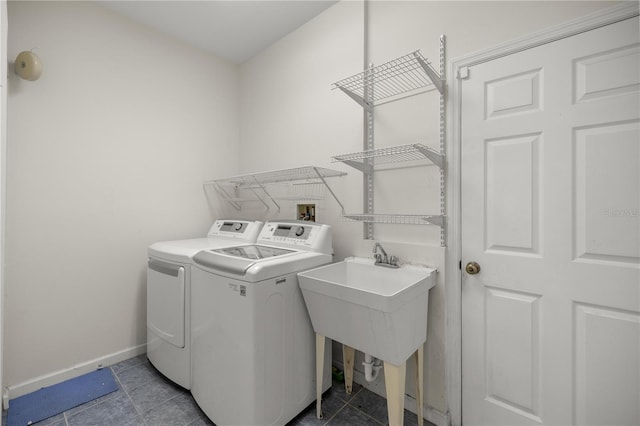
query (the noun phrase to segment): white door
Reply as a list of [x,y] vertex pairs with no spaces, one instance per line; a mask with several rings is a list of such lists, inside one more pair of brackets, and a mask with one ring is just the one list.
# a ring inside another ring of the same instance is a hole
[[[462,397],[464,425],[640,425],[640,68],[638,18],[634,18],[471,67],[462,85],[462,347]],[[468,262],[478,263],[481,271],[474,275],[464,272]]]

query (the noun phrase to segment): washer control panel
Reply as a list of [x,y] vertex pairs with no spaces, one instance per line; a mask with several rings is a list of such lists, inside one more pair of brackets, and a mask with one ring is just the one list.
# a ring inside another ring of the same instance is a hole
[[305,250],[327,253],[332,253],[332,248],[331,227],[327,225],[303,221],[267,222],[262,229],[258,238],[258,243],[282,246],[290,246]]

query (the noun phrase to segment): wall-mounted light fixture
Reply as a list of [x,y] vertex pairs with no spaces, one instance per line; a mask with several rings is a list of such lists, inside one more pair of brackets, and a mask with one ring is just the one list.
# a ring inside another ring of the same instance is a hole
[[34,81],[39,79],[41,75],[43,67],[40,58],[36,54],[31,51],[23,51],[18,54],[15,61],[15,73],[23,79],[30,81]]

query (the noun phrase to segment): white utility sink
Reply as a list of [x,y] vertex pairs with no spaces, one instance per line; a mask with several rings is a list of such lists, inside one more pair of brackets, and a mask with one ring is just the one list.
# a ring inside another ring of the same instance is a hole
[[404,265],[397,269],[375,266],[373,259],[351,257],[342,261],[297,274],[301,289],[315,332],[395,365],[403,365],[406,361],[426,340],[428,304],[428,292],[435,284],[435,269],[416,266]]

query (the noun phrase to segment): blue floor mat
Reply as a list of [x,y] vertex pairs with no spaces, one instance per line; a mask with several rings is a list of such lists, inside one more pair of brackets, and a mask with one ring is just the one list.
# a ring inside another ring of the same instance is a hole
[[52,386],[46,387],[26,395],[10,400],[6,426],[25,426],[48,418],[107,394],[116,391],[118,387],[109,368],[104,368],[66,381]]

